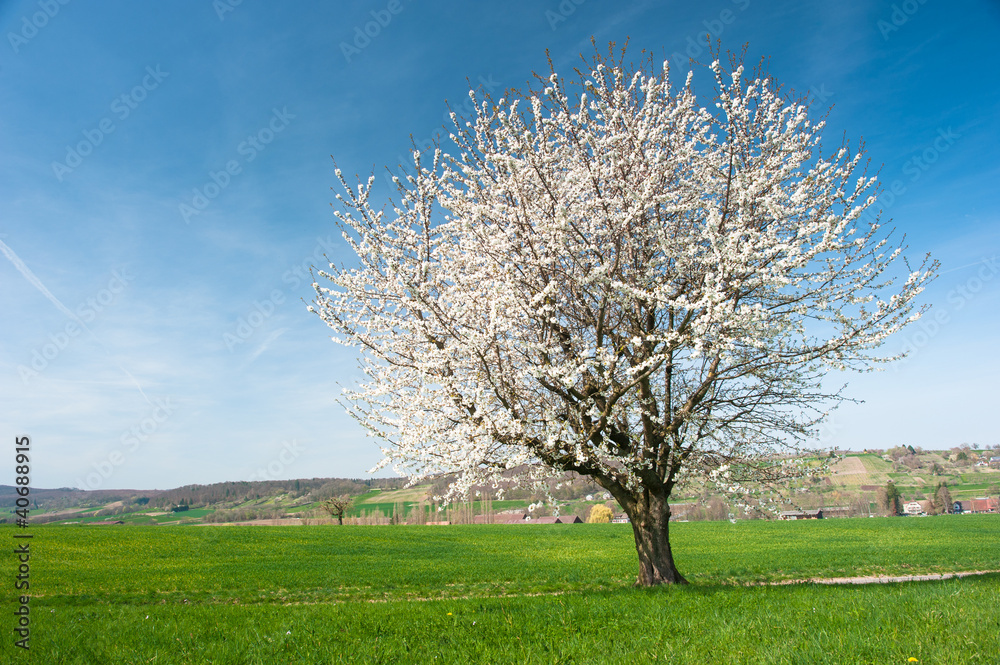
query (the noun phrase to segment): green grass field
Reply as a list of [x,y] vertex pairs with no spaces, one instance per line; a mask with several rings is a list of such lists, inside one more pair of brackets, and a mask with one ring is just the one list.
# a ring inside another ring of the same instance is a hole
[[[672,531],[679,568],[693,583],[690,587],[634,589],[635,553],[629,525],[301,527],[119,526],[40,526],[31,528],[31,660],[13,646],[15,556],[2,556],[4,634],[0,662],[65,663],[645,663],[908,663],[1000,663],[1000,575],[939,581],[836,587],[817,585],[743,586],[749,584],[798,578],[1000,569],[1000,515],[786,522],[706,522],[677,524]],[[0,535],[13,544],[14,527],[1,527]]]

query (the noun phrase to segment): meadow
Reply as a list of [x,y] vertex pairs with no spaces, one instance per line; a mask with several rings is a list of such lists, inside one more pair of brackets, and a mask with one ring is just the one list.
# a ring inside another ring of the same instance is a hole
[[[13,644],[15,555],[2,557],[0,575],[6,576],[3,614],[11,622],[0,650],[0,662],[71,663],[413,663],[436,662],[507,663],[908,663],[1000,663],[1000,574],[937,581],[848,586],[764,583],[816,577],[911,574],[1000,568],[1000,515],[969,515],[919,518],[883,518],[797,522],[677,523],[672,532],[678,565],[692,586],[654,589],[633,589],[636,562],[629,525],[309,526],[305,527],[185,526],[32,526],[30,662]],[[10,544],[15,528],[4,526],[0,531]]]

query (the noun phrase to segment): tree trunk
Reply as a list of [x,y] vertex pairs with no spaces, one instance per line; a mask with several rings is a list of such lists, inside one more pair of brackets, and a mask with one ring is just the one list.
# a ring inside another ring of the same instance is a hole
[[635,586],[653,586],[663,584],[688,584],[687,580],[680,574],[675,565],[669,541],[669,523],[670,511],[666,496],[656,496],[647,491],[641,499],[635,503],[629,516],[632,524],[639,561],[639,573]]

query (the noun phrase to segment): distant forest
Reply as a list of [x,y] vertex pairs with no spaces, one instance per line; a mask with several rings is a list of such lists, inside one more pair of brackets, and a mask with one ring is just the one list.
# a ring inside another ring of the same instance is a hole
[[[133,509],[137,504],[152,509],[170,510],[178,506],[198,507],[229,503],[236,504],[283,494],[291,498],[308,497],[308,501],[319,501],[346,494],[354,496],[375,489],[396,489],[405,486],[406,478],[382,478],[360,479],[315,478],[311,479],[224,482],[207,485],[190,485],[168,490],[99,490],[87,491],[70,488],[50,489],[31,488],[32,508],[36,510],[53,511],[122,502],[124,508]],[[18,496],[13,486],[0,485],[0,509],[12,509]]]

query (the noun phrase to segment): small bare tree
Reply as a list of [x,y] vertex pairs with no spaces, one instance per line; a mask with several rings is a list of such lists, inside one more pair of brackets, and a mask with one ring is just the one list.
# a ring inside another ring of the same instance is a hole
[[347,495],[331,498],[321,503],[320,507],[332,517],[337,519],[339,525],[343,525],[343,518],[345,513],[353,504],[353,499]]
[[933,504],[939,513],[947,514],[952,512],[953,508],[953,502],[950,491],[945,483],[940,482],[933,499]]

